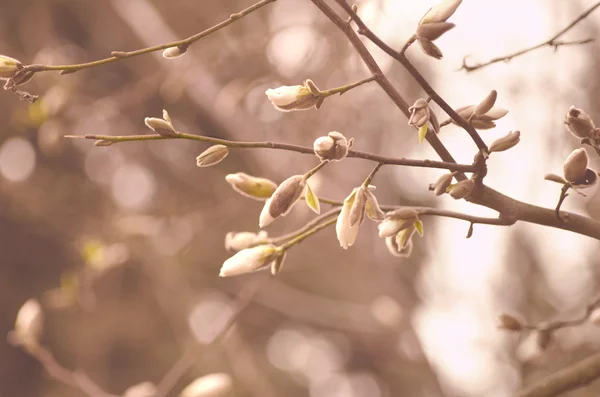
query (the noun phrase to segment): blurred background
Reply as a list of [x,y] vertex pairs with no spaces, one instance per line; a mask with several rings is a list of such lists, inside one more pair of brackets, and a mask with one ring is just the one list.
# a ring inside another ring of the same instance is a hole
[[[235,140],[288,142],[307,146],[333,129],[355,139],[355,148],[390,156],[438,159],[426,144],[421,145],[402,114],[375,84],[367,84],[338,97],[329,98],[319,111],[277,113],[264,94],[267,88],[298,84],[309,77],[323,90],[367,78],[368,72],[343,35],[308,0],[280,0],[195,43],[183,57],[166,61],[158,52],[67,75],[40,72],[24,88],[42,98],[31,105],[4,91],[0,95],[0,333],[7,335],[22,304],[29,298],[40,299],[46,318],[42,342],[65,368],[83,370],[107,392],[120,395],[130,386],[146,381],[157,383],[187,351],[199,349],[191,367],[168,394],[176,395],[196,377],[220,371],[232,376],[234,396],[492,396],[511,396],[517,389],[600,349],[600,328],[588,325],[560,331],[545,353],[529,349],[523,337],[496,329],[499,312],[516,313],[531,323],[576,317],[597,293],[600,278],[597,240],[535,225],[518,224],[509,228],[476,225],[472,239],[464,239],[469,224],[458,220],[426,218],[424,238],[415,240],[414,254],[407,260],[390,256],[372,221],[363,223],[356,246],[341,250],[331,227],[291,250],[281,273],[265,282],[222,343],[202,346],[229,311],[236,293],[266,273],[219,279],[218,270],[228,256],[223,243],[228,231],[257,231],[261,203],[237,195],[223,179],[228,173],[243,172],[280,181],[314,167],[316,157],[262,149],[232,151],[226,160],[212,168],[196,168],[195,159],[208,145],[189,141],[131,142],[96,148],[92,141],[63,139],[66,134],[146,134],[143,117],[159,117],[166,108],[179,131]],[[564,129],[563,118],[570,104],[581,107],[600,124],[600,43],[539,51],[471,73],[458,70],[465,55],[474,63],[544,41],[593,4],[593,0],[465,1],[451,19],[458,26],[436,42],[445,54],[441,62],[425,56],[415,44],[408,55],[452,107],[479,103],[493,88],[499,92],[498,105],[511,111],[494,130],[481,132],[487,144],[513,130],[521,130],[521,144],[491,157],[487,184],[514,198],[554,208],[560,187],[543,180],[544,173],[561,173],[563,160],[579,143]],[[26,63],[65,64],[101,59],[114,50],[127,51],[188,37],[253,4],[251,0],[25,0],[0,2],[0,52]],[[442,173],[438,170],[385,166],[374,180],[380,204],[437,206],[478,215],[494,216],[493,211],[432,194],[426,187]],[[38,362],[3,339],[0,343],[0,396],[80,396],[82,392],[48,378]],[[359,2],[359,14],[388,44],[400,49],[430,5],[429,1],[373,0]],[[363,181],[373,165],[353,158],[327,167],[310,181],[318,195],[340,200]],[[368,43],[379,64],[409,103],[425,95],[398,65]],[[459,162],[471,163],[476,148],[465,132],[450,125],[440,136]],[[299,228],[313,216],[301,205],[266,229],[271,237]],[[586,197],[569,196],[562,208],[600,219],[600,202],[593,192]],[[600,10],[563,37],[567,40],[599,36]],[[599,382],[568,396],[598,396]],[[593,168],[600,169],[598,157],[590,152]]]

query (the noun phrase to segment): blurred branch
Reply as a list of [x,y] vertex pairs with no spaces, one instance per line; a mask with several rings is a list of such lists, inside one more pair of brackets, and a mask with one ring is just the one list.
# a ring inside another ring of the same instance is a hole
[[600,353],[598,353],[546,377],[523,389],[517,393],[515,397],[550,397],[557,396],[569,391],[586,386],[593,381],[600,377]]
[[[70,135],[64,136],[67,138],[76,138],[89,139],[116,143],[121,142],[173,139],[185,139],[206,142],[223,145],[233,149],[245,149],[260,148],[285,150],[314,155],[314,149],[310,147],[284,143],[266,142],[248,142],[232,141],[192,134],[179,132],[175,132],[174,136],[164,136],[159,134],[115,136],[90,134],[82,136]],[[458,164],[454,162],[444,162],[429,160],[418,160],[388,157],[370,153],[353,150],[349,150],[347,157],[354,158],[359,158],[378,162],[382,164],[430,168],[447,169],[451,171],[466,172],[475,172],[475,167],[472,165]]]
[[549,39],[541,43],[525,49],[520,50],[511,54],[506,55],[494,58],[486,62],[472,65],[467,65],[466,60],[467,56],[463,57],[463,62],[461,69],[469,72],[477,70],[498,62],[509,62],[514,58],[528,53],[543,47],[548,46],[553,47],[555,51],[561,46],[589,44],[595,40],[591,38],[573,41],[558,41],[559,38],[566,33],[592,13],[596,8],[600,7],[600,2],[598,2],[580,15],[566,27]]

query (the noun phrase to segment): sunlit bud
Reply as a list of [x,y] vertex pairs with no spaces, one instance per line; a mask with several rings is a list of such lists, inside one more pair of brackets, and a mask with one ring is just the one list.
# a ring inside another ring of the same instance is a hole
[[471,193],[474,188],[475,184],[473,180],[469,179],[462,180],[456,184],[450,186],[448,193],[455,199],[462,199],[466,197]]
[[15,342],[28,348],[34,348],[38,346],[39,339],[41,335],[43,324],[43,314],[41,306],[37,300],[32,298],[25,302],[21,308],[19,309],[15,323],[14,334]]
[[189,46],[176,46],[174,47],[170,47],[164,50],[162,54],[164,58],[169,59],[176,58],[182,56],[187,51],[188,47]]
[[413,246],[412,239],[407,242],[403,247],[399,247],[396,240],[396,236],[390,236],[385,238],[385,242],[389,252],[393,255],[397,257],[403,257],[405,258],[410,256],[412,252]]
[[420,38],[418,42],[423,52],[428,55],[436,59],[440,59],[444,56],[443,55],[441,51],[440,48],[431,41],[425,38]]
[[523,324],[515,317],[511,315],[503,313],[498,316],[499,325],[497,326],[502,329],[513,331],[519,331],[523,328]]
[[264,227],[274,221],[277,217],[286,215],[301,197],[306,187],[306,179],[304,175],[297,175],[289,178],[280,184],[270,198],[266,202],[261,212],[259,219],[259,227]]
[[[493,122],[505,116],[508,112],[508,110],[498,107],[494,106],[484,114],[480,115],[474,114],[476,107],[475,105],[470,105],[468,106],[462,107],[455,110],[463,119],[468,120],[470,119],[469,123],[476,129],[490,129],[495,127],[497,125]],[[455,124],[457,123],[453,120],[450,120]]]
[[507,150],[513,147],[519,143],[520,139],[520,131],[513,131],[495,141],[491,144],[489,148],[489,152],[499,152]]
[[230,232],[226,234],[225,241],[225,246],[226,250],[236,252],[257,245],[267,243],[268,235],[266,231],[259,231],[258,233],[246,232]]
[[174,128],[171,123],[165,120],[157,118],[147,117],[145,120],[145,125],[157,133],[162,136],[169,137],[175,136],[175,132]]
[[196,158],[198,167],[208,167],[216,164],[222,161],[229,153],[229,148],[223,145],[218,144],[210,147],[203,152]]
[[130,387],[123,392],[123,397],[154,397],[157,393],[157,389],[155,385],[151,382],[147,381],[148,382],[143,382]]
[[232,379],[228,374],[222,373],[214,373],[197,378],[191,383],[180,393],[180,397],[221,397],[226,395],[232,390]]
[[283,253],[277,256],[275,260],[271,263],[271,274],[274,275],[278,274],[280,272],[284,262],[287,255],[287,251],[284,251]]
[[220,272],[220,277],[225,277],[238,275],[255,271],[266,266],[275,259],[278,253],[277,248],[272,244],[265,244],[254,247],[243,249],[225,261],[222,266]]
[[451,172],[453,173],[448,173],[444,174],[440,177],[439,177],[437,181],[429,186],[429,189],[434,191],[435,195],[438,196],[443,194],[446,193],[446,189],[449,187],[452,182],[455,172]]
[[426,124],[429,120],[430,116],[430,110],[427,101],[423,99],[419,99],[408,109],[411,114],[409,119],[408,124],[419,128]]
[[438,22],[443,22],[447,20],[451,16],[452,16],[463,0],[443,0],[428,10],[419,23],[420,25]]
[[341,212],[338,216],[336,224],[336,234],[341,247],[345,249],[354,244],[356,240],[361,222],[357,222],[352,225],[351,222],[351,216],[352,210],[355,205],[357,194],[359,188],[355,188],[351,193],[344,201]]
[[347,156],[349,146],[348,141],[341,133],[333,131],[326,136],[320,137],[315,140],[313,147],[316,155],[323,161],[327,160],[334,161],[339,161],[343,159]]
[[241,172],[234,174],[228,174],[225,178],[228,183],[239,193],[247,197],[259,200],[267,200],[275,191],[277,187],[277,183],[265,178],[255,177]]
[[373,192],[375,186],[369,186],[365,193],[366,195],[365,213],[368,217],[374,221],[382,221],[385,217],[385,215],[381,209],[375,196]]
[[277,110],[285,111],[306,110],[314,106],[318,108],[324,98],[318,95],[313,94],[308,86],[304,85],[297,85],[295,86],[284,86],[274,89],[269,89],[265,92]]
[[94,142],[94,146],[101,147],[111,146],[114,142],[115,141],[105,140],[98,140]]
[[582,148],[580,148],[573,151],[567,158],[564,163],[563,172],[564,170],[564,176],[567,181],[574,183],[585,178],[588,162],[588,156],[586,150]]
[[10,57],[2,55],[0,55],[0,79],[4,80],[12,78],[18,70],[22,69],[23,67],[20,61]]
[[580,109],[573,106],[571,106],[568,111],[565,117],[564,123],[566,124],[568,130],[575,136],[579,138],[586,138],[590,137],[593,133],[595,126],[590,116]]
[[379,237],[387,237],[392,236],[414,224],[418,219],[418,212],[411,208],[400,208],[400,209],[389,212],[385,214],[385,219],[378,225],[379,233]]
[[416,32],[417,37],[419,40],[424,39],[431,41],[435,40],[448,31],[455,27],[455,24],[447,22],[436,22],[432,23],[423,24],[419,25]]

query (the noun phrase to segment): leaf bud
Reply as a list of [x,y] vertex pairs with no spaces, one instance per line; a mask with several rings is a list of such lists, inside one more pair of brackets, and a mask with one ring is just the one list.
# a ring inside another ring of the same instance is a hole
[[319,108],[324,98],[323,96],[312,94],[311,89],[317,88],[311,80],[311,86],[304,85],[286,86],[282,86],[275,89],[268,89],[265,93],[276,109],[284,112],[302,110],[306,110],[314,107]]
[[590,116],[581,109],[571,106],[566,114],[564,122],[568,130],[575,136],[579,138],[588,138],[592,136],[595,126]]
[[182,45],[180,46],[170,47],[164,50],[162,56],[167,59],[171,59],[179,57],[186,53],[188,46],[186,45]]
[[348,153],[349,144],[345,136],[338,132],[332,131],[326,136],[319,137],[314,141],[313,148],[315,153],[321,161],[329,160],[330,161],[339,161],[345,158]]
[[23,66],[21,62],[13,58],[4,55],[0,55],[0,80],[6,80],[12,78],[17,72],[23,68]]
[[346,249],[354,244],[356,240],[361,222],[355,221],[352,225],[351,220],[351,215],[357,213],[357,207],[360,203],[356,204],[359,188],[354,188],[348,197],[344,201],[340,214],[338,216],[336,224],[336,234],[341,247]]
[[416,35],[419,40],[425,39],[431,41],[438,39],[442,35],[448,31],[455,27],[455,24],[447,22],[435,22],[433,23],[422,24],[417,27]]
[[580,148],[573,151],[567,158],[564,163],[563,172],[564,170],[564,176],[567,181],[574,183],[585,178],[588,162],[588,156],[586,151],[584,148]]
[[512,131],[503,137],[498,139],[491,144],[489,148],[489,152],[499,152],[507,150],[513,147],[519,143],[520,139],[520,131]]
[[235,191],[246,197],[258,200],[266,200],[271,197],[277,188],[277,184],[269,179],[252,176],[241,172],[234,174],[228,174],[225,178],[228,183],[232,186]]
[[449,187],[452,182],[455,172],[451,172],[453,173],[446,173],[439,177],[437,181],[429,186],[429,190],[433,190],[436,196],[439,196],[445,193],[446,193],[446,189]]
[[264,227],[271,223],[280,216],[285,216],[302,196],[306,186],[306,179],[304,175],[297,175],[289,178],[279,185],[271,197],[267,200],[259,217],[259,227]]
[[409,119],[408,124],[419,128],[425,125],[429,121],[430,115],[430,110],[427,101],[423,99],[419,99],[408,109],[411,114]]
[[471,193],[474,188],[475,184],[472,179],[465,179],[455,184],[450,186],[448,192],[454,199],[462,199],[466,197]]
[[431,41],[425,38],[419,38],[418,42],[423,52],[428,55],[434,58],[440,60],[443,56],[443,55],[440,48]]
[[234,276],[251,272],[258,270],[268,265],[275,259],[278,254],[278,248],[272,244],[265,244],[249,248],[244,249],[238,252],[224,262],[221,268],[219,276],[222,277]]
[[223,145],[218,144],[210,147],[200,154],[196,159],[198,167],[208,167],[216,164],[222,161],[229,153],[228,147]]
[[151,117],[146,117],[145,122],[146,126],[154,131],[160,135],[166,137],[172,137],[176,135],[175,130],[171,123],[165,120]]
[[419,22],[419,25],[427,24],[446,21],[449,17],[453,15],[456,10],[461,4],[462,0],[442,0],[437,4],[430,8]]

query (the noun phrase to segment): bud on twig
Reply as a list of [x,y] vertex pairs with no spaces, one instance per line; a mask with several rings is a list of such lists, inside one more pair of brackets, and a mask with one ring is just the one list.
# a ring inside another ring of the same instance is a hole
[[163,57],[167,59],[171,59],[179,57],[186,53],[188,46],[184,45],[183,46],[179,46],[171,47],[168,48],[163,51]]
[[196,158],[198,167],[208,167],[216,164],[222,161],[228,155],[229,151],[228,147],[219,144],[211,146],[207,149]]
[[430,110],[427,101],[423,99],[419,99],[408,109],[411,114],[409,119],[408,124],[419,128],[426,124],[429,120],[430,116]]
[[[360,188],[355,188],[344,201],[341,212],[338,216],[336,224],[336,234],[341,247],[346,249],[355,243],[361,223],[363,218],[359,215],[360,207],[364,211],[366,203],[356,198],[358,197]],[[352,217],[356,218],[352,224]]]
[[411,208],[401,208],[385,214],[385,219],[378,225],[379,233],[379,237],[387,237],[395,235],[401,231],[408,228],[418,221],[418,212]]
[[225,261],[222,266],[220,272],[220,277],[225,277],[238,275],[255,271],[260,269],[270,264],[276,257],[279,253],[276,246],[272,244],[265,244],[254,247],[243,249]]
[[[455,110],[462,118],[466,120],[476,129],[490,129],[495,127],[497,125],[493,122],[505,116],[508,112],[508,110],[498,107],[494,106],[484,114],[479,115],[474,112],[477,106],[473,105],[461,107]],[[452,123],[456,124],[455,120],[451,120]]]
[[0,55],[0,80],[7,80],[15,76],[18,71],[24,67],[21,62],[13,58],[4,55]]
[[585,178],[588,162],[588,156],[586,150],[582,148],[580,148],[573,151],[567,158],[564,163],[564,167],[563,167],[565,179],[571,183],[575,183]]
[[429,190],[433,190],[436,196],[439,196],[447,192],[446,191],[446,190],[450,185],[456,172],[451,172],[453,173],[448,173],[444,174],[440,177],[439,177],[437,181],[429,186]]
[[499,152],[507,150],[513,147],[519,143],[520,139],[520,131],[513,131],[495,141],[491,144],[489,148],[489,152]]
[[455,199],[462,199],[470,195],[470,194],[474,188],[475,184],[472,179],[466,179],[455,184],[449,187],[448,193]]
[[329,160],[330,161],[339,161],[343,159],[347,156],[350,143],[341,133],[332,130],[328,135],[317,138],[314,142],[313,146],[315,153],[321,161]]
[[286,215],[301,197],[306,187],[306,179],[304,175],[297,175],[289,178],[279,185],[271,197],[267,200],[259,217],[259,227],[264,227],[273,222],[277,217]]
[[166,137],[172,137],[176,135],[175,130],[171,123],[171,122],[161,119],[157,118],[147,117],[145,120],[145,125],[160,135]]
[[34,349],[38,346],[43,326],[43,314],[41,306],[37,300],[32,298],[25,302],[19,310],[15,323],[14,332],[12,335],[14,342],[25,347],[27,349]]
[[305,85],[284,86],[274,89],[268,89],[265,93],[276,109],[284,112],[310,109],[314,106],[318,109],[321,105],[324,99],[320,94],[314,94],[318,90],[312,81],[308,80],[303,84]]
[[446,32],[453,28],[455,25],[446,21],[456,10],[463,0],[443,0],[428,10],[428,11],[420,21],[415,35],[423,52],[432,57],[438,59],[442,59],[442,52],[432,41],[437,39]]
[[274,193],[277,188],[277,184],[269,179],[256,177],[241,172],[234,174],[228,174],[225,178],[228,183],[239,193],[247,197],[259,200],[267,200]]
[[570,132],[575,136],[579,138],[588,138],[592,137],[595,126],[590,116],[581,109],[571,106],[566,114],[564,122]]

